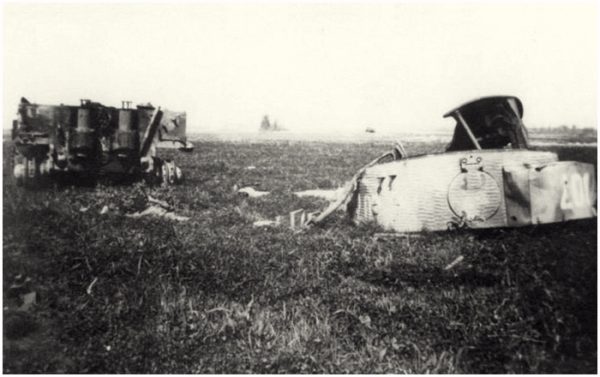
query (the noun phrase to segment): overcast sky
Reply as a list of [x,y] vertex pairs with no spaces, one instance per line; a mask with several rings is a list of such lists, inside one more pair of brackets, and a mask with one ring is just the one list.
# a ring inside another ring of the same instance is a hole
[[514,94],[522,99],[525,109],[524,123],[530,127],[562,125],[597,126],[598,12],[595,2],[574,4],[566,3],[493,4],[487,3],[453,4],[413,3],[348,4],[340,2],[327,4],[310,3],[222,4],[88,5],[4,4],[3,41],[3,127],[9,128],[21,95],[38,104],[77,104],[80,98],[89,98],[117,107],[123,99],[187,111],[189,131],[257,130],[264,114],[293,131],[362,131],[366,126],[385,131],[416,131],[453,126],[453,121],[441,118],[445,111],[472,98],[495,94]]

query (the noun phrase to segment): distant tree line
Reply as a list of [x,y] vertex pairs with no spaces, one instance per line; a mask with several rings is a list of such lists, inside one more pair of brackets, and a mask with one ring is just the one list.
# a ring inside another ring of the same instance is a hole
[[280,131],[285,130],[282,126],[278,125],[276,121],[275,120],[272,124],[269,120],[268,116],[266,115],[265,115],[262,120],[260,127],[260,131]]
[[584,128],[580,128],[575,125],[567,126],[569,125],[562,125],[557,127],[528,127],[529,130],[535,132],[539,133],[556,134],[562,134],[569,133],[567,134],[589,135],[594,135],[597,133],[597,129],[588,127]]
[[563,125],[556,127],[532,127],[528,128],[530,135],[536,138],[567,141],[578,142],[597,142],[597,128],[579,128],[574,125],[571,126]]

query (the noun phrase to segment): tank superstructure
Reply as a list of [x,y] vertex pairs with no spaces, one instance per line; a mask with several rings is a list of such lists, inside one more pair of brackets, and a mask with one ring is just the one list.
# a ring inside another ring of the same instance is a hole
[[[166,130],[163,120],[164,111],[151,105],[139,105],[132,109],[130,102],[123,101],[120,108],[106,106],[86,99],[81,100],[80,106],[60,105],[39,105],[22,98],[18,108],[17,119],[13,121],[12,137],[15,148],[13,173],[18,185],[36,186],[58,176],[95,180],[100,177],[109,177],[119,179],[145,179],[154,183],[170,184],[179,182],[182,178],[181,170],[172,163],[156,156],[156,143],[162,139],[161,133]],[[184,120],[186,113],[178,113]]]

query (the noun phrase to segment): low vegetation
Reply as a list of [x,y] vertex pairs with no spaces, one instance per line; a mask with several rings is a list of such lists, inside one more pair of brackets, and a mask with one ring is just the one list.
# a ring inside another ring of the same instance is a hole
[[[254,228],[251,223],[302,208],[316,211],[327,203],[293,196],[290,191],[338,187],[360,167],[390,147],[379,143],[259,142],[258,143],[199,142],[192,154],[171,154],[187,175],[184,185],[166,188],[143,186],[54,187],[37,191],[16,189],[10,177],[9,148],[5,143],[3,201],[4,373],[447,373],[595,373],[597,353],[597,229],[596,220],[526,228],[427,234],[377,240],[375,226],[352,226],[341,212],[322,226],[300,232],[282,228]],[[144,206],[146,194],[171,203],[178,214],[191,217],[186,223],[157,218],[134,219],[123,216]],[[36,291],[36,302],[29,311],[17,311],[22,296],[10,287],[29,277],[23,292]],[[561,157],[597,163],[595,149],[558,149]],[[273,192],[256,199],[240,197],[234,189],[245,186]],[[408,142],[406,149],[412,154],[441,149],[441,145]],[[464,259],[449,271],[443,268],[461,255]]]

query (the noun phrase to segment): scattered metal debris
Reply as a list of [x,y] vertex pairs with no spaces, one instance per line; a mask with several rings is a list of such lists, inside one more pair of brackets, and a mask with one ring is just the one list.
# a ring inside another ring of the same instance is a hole
[[253,226],[257,227],[274,226],[281,224],[277,221],[269,220],[258,220],[253,223]]
[[268,191],[258,191],[251,187],[245,187],[238,190],[236,191],[240,194],[242,194],[252,198],[256,198],[268,195],[271,193]]
[[330,201],[330,202],[335,201],[341,196],[342,196],[345,188],[341,187],[337,189],[317,189],[300,191],[294,192],[294,196],[295,195],[299,197],[315,197],[324,199]]
[[148,195],[147,199],[149,204],[144,210],[129,214],[124,215],[127,217],[133,218],[137,218],[141,217],[148,216],[162,217],[170,220],[181,221],[185,221],[189,220],[189,217],[183,216],[178,215],[174,213],[174,209],[171,205],[164,201],[156,199]]
[[23,295],[21,295],[22,305],[17,309],[20,311],[28,311],[36,304],[37,300],[37,293],[35,292],[30,292]]
[[460,255],[453,261],[444,268],[445,271],[449,270],[453,268],[464,260],[464,257],[461,255]]
[[87,294],[90,295],[92,294],[92,289],[94,285],[95,285],[98,280],[98,277],[95,277],[87,288],[86,291]]
[[305,228],[309,223],[309,221],[319,214],[316,212],[307,212],[303,209],[299,209],[290,212],[288,217],[282,216],[276,216],[275,220],[258,220],[253,223],[253,226],[257,227],[274,226],[284,226],[294,230]]
[[137,218],[147,216],[152,216],[161,217],[172,220],[179,221],[185,221],[189,220],[189,217],[177,215],[171,210],[161,207],[163,206],[153,205],[148,207],[142,211],[124,215],[127,217],[133,218]]
[[147,196],[148,203],[149,202],[155,204],[167,209],[172,209],[172,206],[170,205],[165,201],[154,198],[151,196]]

